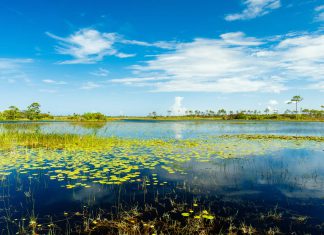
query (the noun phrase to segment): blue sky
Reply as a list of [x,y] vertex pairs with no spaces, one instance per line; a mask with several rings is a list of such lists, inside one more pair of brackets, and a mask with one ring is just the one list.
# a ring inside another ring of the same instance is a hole
[[153,111],[163,114],[168,110],[216,110],[223,108],[230,110],[252,109],[263,110],[268,107],[272,110],[277,109],[281,112],[291,107],[285,102],[294,95],[302,95],[304,99],[301,106],[307,108],[318,108],[324,104],[324,2],[311,0],[296,1],[288,0],[230,0],[226,1],[204,0],[200,1],[186,0],[122,0],[116,1],[90,0],[51,1],[33,0],[1,0],[0,5],[0,26],[1,30],[0,47],[0,111],[13,104],[23,109],[32,102],[36,101],[41,103],[43,110],[58,114],[81,113],[87,111],[99,111],[109,115],[145,115]]

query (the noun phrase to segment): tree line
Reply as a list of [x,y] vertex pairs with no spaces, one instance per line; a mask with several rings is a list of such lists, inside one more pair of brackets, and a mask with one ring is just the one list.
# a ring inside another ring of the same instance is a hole
[[[271,114],[271,109],[267,108],[263,111],[257,110],[249,110],[231,111],[227,111],[224,109],[219,109],[218,111],[208,110],[204,111],[196,110],[186,110],[184,115],[184,117],[193,118],[197,117],[200,118],[217,118],[227,120],[238,119],[251,120],[274,119],[311,119],[309,118],[319,119],[324,118],[324,105],[320,106],[322,110],[310,109],[302,109],[299,111],[298,107],[299,103],[303,101],[303,97],[296,95],[291,98],[286,104],[294,104],[294,110],[286,109],[283,114],[279,114],[277,110],[273,110]],[[158,115],[155,111],[148,114],[150,118],[156,119],[164,115]],[[171,110],[167,110],[167,117],[173,116]]]
[[[183,116],[188,119],[193,118],[214,118],[227,120],[238,119],[250,120],[277,119],[324,119],[324,105],[321,106],[321,110],[311,109],[301,109],[299,112],[298,105],[304,99],[300,96],[293,96],[287,104],[294,104],[294,110],[287,109],[284,113],[280,114],[276,111],[270,113],[270,109],[266,108],[263,112],[259,110],[226,111],[225,109],[219,109],[218,111],[208,110],[204,111],[194,110],[187,110]],[[83,121],[107,121],[109,117],[99,112],[88,112],[81,114],[75,114],[64,116],[54,116],[49,113],[45,113],[41,111],[41,104],[35,102],[27,106],[25,110],[21,110],[15,106],[11,106],[7,109],[1,112],[0,113],[0,120],[60,120]],[[154,119],[166,116],[159,115],[154,111],[147,116]],[[168,110],[167,118],[172,116],[172,111]]]
[[53,116],[48,113],[42,113],[40,107],[41,107],[39,103],[35,102],[31,104],[24,110],[20,110],[18,107],[14,106],[10,106],[7,110],[0,112],[0,120],[20,120],[24,119],[31,120],[50,119],[53,119]]
[[[45,113],[41,111],[41,106],[39,103],[35,102],[31,104],[24,110],[20,110],[19,108],[15,106],[11,106],[7,109],[1,112],[0,113],[0,120],[50,120],[57,119],[59,120],[60,118],[55,117],[49,113]],[[99,112],[93,112],[95,113],[87,112],[83,114],[75,114],[62,117],[62,119],[65,119],[75,121],[103,121],[107,120],[107,116]]]

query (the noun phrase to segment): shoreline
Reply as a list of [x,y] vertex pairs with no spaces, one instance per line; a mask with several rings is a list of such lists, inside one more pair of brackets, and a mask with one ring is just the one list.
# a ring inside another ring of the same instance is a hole
[[211,118],[181,118],[177,117],[173,118],[167,117],[158,118],[136,117],[118,117],[114,118],[109,118],[106,120],[81,120],[59,119],[52,119],[30,120],[26,119],[16,120],[0,120],[0,123],[26,123],[49,122],[60,122],[83,123],[101,123],[117,121],[146,121],[155,122],[164,121],[168,122],[177,121],[204,121],[227,122],[247,122],[245,123],[252,122],[324,122],[324,119],[297,119],[299,120],[291,119],[233,119]]

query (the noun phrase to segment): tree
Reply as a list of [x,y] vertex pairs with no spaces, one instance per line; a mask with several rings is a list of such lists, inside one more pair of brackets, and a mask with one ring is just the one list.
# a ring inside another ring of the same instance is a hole
[[285,114],[291,114],[291,111],[288,109],[286,109],[284,113]]
[[152,113],[153,120],[154,119],[158,118],[157,117],[157,114],[154,110]]
[[269,110],[271,109],[267,108],[263,111],[267,114],[271,111]]
[[89,121],[93,120],[94,121],[105,121],[107,119],[105,115],[99,112],[92,113],[90,112],[86,112],[88,113],[84,113],[81,117],[81,119]]
[[298,103],[299,103],[304,99],[300,96],[296,96],[298,95],[295,96],[294,95],[288,103],[289,104],[295,103],[295,106],[296,120],[298,116],[297,117],[298,111]]
[[41,118],[40,117],[40,112],[41,114],[40,108],[40,104],[36,102],[33,103],[27,107],[27,112],[26,110],[27,117],[29,120],[33,120]]
[[4,111],[4,115],[7,120],[15,120],[18,116],[20,111],[19,110],[16,106],[10,106],[9,109]]
[[217,115],[220,116],[225,116],[226,114],[226,110],[224,109],[220,109],[217,111]]

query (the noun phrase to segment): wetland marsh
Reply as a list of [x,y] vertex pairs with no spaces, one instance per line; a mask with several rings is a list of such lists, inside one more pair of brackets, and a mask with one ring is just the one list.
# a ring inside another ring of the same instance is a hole
[[1,189],[0,204],[0,222],[1,234],[264,234],[284,234],[290,232],[316,234],[324,234],[324,123],[317,122],[274,122],[160,121],[118,121],[105,123],[37,122],[22,122],[0,123],[0,167]]

